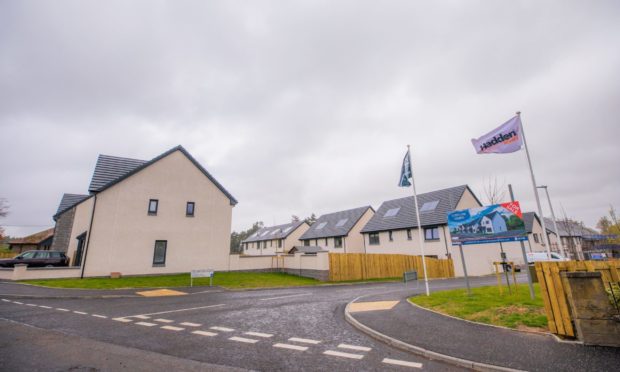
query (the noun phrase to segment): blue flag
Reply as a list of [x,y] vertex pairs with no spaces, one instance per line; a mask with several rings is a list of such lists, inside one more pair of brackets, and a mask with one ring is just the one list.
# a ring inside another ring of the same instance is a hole
[[412,178],[412,174],[409,149],[408,150],[403,160],[399,184],[398,186],[401,187],[408,187],[412,185],[409,179]]

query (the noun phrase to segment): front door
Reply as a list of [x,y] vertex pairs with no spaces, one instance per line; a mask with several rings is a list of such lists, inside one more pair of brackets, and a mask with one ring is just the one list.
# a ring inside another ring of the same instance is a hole
[[83,233],[77,237],[78,242],[76,252],[75,252],[72,266],[81,266],[84,248],[85,243],[86,233]]

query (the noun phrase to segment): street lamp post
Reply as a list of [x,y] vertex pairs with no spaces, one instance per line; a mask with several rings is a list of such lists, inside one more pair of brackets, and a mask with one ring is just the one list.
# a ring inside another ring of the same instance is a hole
[[[561,239],[560,232],[558,228],[556,219],[552,205],[549,195],[548,188],[546,185],[540,185],[542,186],[537,186],[537,188],[541,188],[545,190],[549,205],[550,210],[557,239],[561,248],[563,256],[568,258],[567,254],[566,256],[566,251]],[[548,233],[545,230],[544,234]],[[542,219],[545,216],[541,216]]]

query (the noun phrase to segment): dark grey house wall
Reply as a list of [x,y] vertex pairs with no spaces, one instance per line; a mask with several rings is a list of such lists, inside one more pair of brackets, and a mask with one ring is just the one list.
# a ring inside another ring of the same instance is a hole
[[76,209],[75,207],[68,210],[59,216],[56,222],[53,240],[51,249],[56,251],[67,252],[71,237],[71,233]]

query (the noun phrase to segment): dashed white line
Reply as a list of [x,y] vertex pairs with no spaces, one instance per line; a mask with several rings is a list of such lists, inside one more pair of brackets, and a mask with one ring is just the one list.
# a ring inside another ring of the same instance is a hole
[[296,342],[311,344],[313,344],[315,345],[320,343],[321,341],[309,339],[293,337],[288,339],[289,341]]
[[13,302],[7,299],[1,299],[2,301],[7,302]]
[[100,318],[107,319],[107,316],[103,315],[95,314],[90,314],[94,317]]
[[305,351],[309,348],[308,347],[295,345],[279,343],[277,343],[273,345],[273,347],[280,348],[288,349],[292,350],[301,351]]
[[61,308],[56,308],[56,310],[65,312],[69,312],[71,310],[67,309]]
[[202,324],[187,322],[183,322],[181,323],[180,324],[180,325],[192,327],[200,327]]
[[328,351],[323,352],[323,354],[328,355],[342,357],[353,359],[361,359],[365,356],[364,355],[358,354],[347,353],[336,351],[330,350],[326,350]]
[[38,306],[41,308],[48,309],[52,309],[51,308],[50,306],[40,305]]
[[173,320],[158,318],[159,319],[154,319],[154,321],[164,323],[171,323],[175,322]]
[[152,327],[157,325],[158,324],[147,322],[135,322],[137,323],[133,323],[135,324],[148,327]]
[[217,333],[205,331],[194,331],[191,333],[203,336],[210,336],[208,337],[216,336],[219,334]]
[[338,347],[339,348],[354,350],[361,351],[369,351],[372,349],[369,347],[360,346],[345,344],[339,344]]
[[178,327],[172,326],[163,326],[160,328],[173,331],[181,331],[185,329],[185,328]]
[[126,323],[128,322],[132,322],[132,320],[130,319],[120,317],[118,318],[113,318],[113,320],[120,322]]
[[13,303],[23,305],[23,303],[18,301],[13,301]]
[[230,328],[225,327],[213,326],[214,327],[210,327],[210,329],[217,330],[224,332],[232,332],[235,330]]
[[87,315],[87,313],[85,312],[78,311],[74,311],[72,312],[78,314],[83,315]]
[[246,335],[258,337],[267,338],[273,337],[273,334],[270,334],[258,332],[245,332],[244,334]]
[[383,363],[401,366],[416,368],[422,368],[423,364],[421,363],[411,362],[393,359],[388,358],[384,358],[382,361]]
[[145,315],[137,315],[132,317],[145,320],[147,319],[150,319],[150,317]]
[[288,298],[302,296],[309,295],[312,293],[302,293],[298,294],[289,295],[274,297],[258,299],[261,301],[273,300],[278,299]]
[[38,305],[35,304],[30,303],[26,304],[26,306],[36,307]]
[[260,340],[246,338],[240,337],[235,337],[237,336],[229,338],[229,340],[246,343],[250,343],[253,344],[259,341]]
[[124,317],[141,317],[151,315],[167,314],[168,313],[180,312],[194,310],[201,309],[218,307],[225,306],[225,304],[215,304],[217,305],[212,305],[197,307],[180,309],[174,310],[164,311],[153,313],[142,314],[126,316]]

